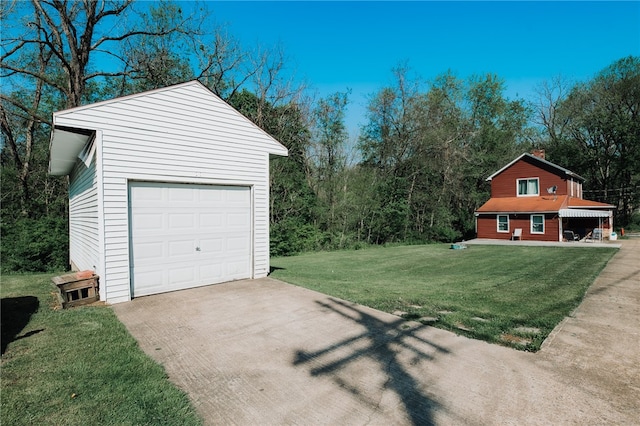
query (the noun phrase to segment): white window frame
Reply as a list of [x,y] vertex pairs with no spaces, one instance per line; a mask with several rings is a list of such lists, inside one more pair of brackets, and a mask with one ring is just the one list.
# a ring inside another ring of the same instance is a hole
[[[532,214],[530,217],[530,230],[531,234],[544,234],[545,232],[545,215],[543,214]],[[542,231],[535,231],[534,228],[534,217],[541,217],[542,219]]]
[[[509,214],[503,215],[500,214],[496,216],[497,225],[496,223],[497,228],[496,228],[498,233],[509,233],[510,226],[509,219]],[[506,230],[501,230],[500,227],[500,217],[505,217],[507,218],[506,222],[507,228]]]
[[[516,195],[519,197],[524,197],[539,196],[540,192],[540,185],[539,178],[537,177],[532,177],[530,178],[520,178],[516,179]],[[534,194],[520,194],[519,190],[521,181],[527,181],[527,188],[528,186],[528,182],[532,180],[536,180],[537,182],[537,188],[538,192]]]

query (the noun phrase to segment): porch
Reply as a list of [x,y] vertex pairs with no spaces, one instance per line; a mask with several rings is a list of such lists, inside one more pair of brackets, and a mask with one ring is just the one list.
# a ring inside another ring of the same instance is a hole
[[502,239],[495,239],[477,238],[468,241],[464,241],[464,244],[471,245],[499,245],[534,246],[563,247],[602,247],[615,249],[619,249],[622,245],[618,242],[609,242],[607,239],[600,242],[596,241],[581,241],[569,242],[547,241],[523,240],[518,240],[514,241]]
[[611,210],[568,209],[560,209],[558,214],[560,225],[560,240],[567,239],[567,231],[576,235],[578,240],[582,241],[589,240],[597,240],[601,241],[608,240],[611,234],[613,227],[613,215]]

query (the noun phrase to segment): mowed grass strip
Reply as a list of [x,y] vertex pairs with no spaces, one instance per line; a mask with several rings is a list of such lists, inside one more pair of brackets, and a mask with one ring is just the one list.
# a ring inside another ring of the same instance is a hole
[[146,356],[108,306],[88,306],[62,310],[55,309],[54,287],[50,283],[51,275],[6,276],[2,277],[1,293],[2,301],[2,340],[1,409],[0,424],[6,425],[197,425],[202,423],[185,394],[170,383],[162,367]]
[[401,313],[407,319],[420,320],[431,325],[471,337],[530,351],[537,351],[544,340],[557,324],[578,306],[588,288],[617,250],[606,248],[500,246],[471,246],[464,250],[451,250],[449,245],[432,245],[381,247],[352,251],[309,253],[296,256],[272,259],[272,277],[333,296],[391,313]]

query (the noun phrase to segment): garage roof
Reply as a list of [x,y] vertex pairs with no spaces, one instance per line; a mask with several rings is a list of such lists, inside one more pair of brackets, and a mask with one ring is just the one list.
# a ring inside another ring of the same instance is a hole
[[97,109],[113,103],[125,101],[150,95],[155,93],[175,90],[190,86],[202,88],[212,97],[214,102],[223,103],[227,109],[237,116],[245,124],[247,131],[251,136],[267,144],[270,155],[288,156],[288,149],[273,137],[216,95],[198,80],[188,82],[144,92],[121,97],[56,112],[53,116],[54,126],[51,134],[50,149],[49,173],[53,175],[68,175],[72,171],[78,156],[92,139],[95,134],[94,130],[55,125],[57,118],[89,109]]

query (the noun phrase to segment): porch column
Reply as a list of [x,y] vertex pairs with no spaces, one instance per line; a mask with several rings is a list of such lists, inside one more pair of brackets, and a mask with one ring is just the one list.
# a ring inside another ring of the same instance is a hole
[[563,231],[562,218],[559,214],[558,216],[559,226],[559,240],[557,241],[562,242],[563,240]]

